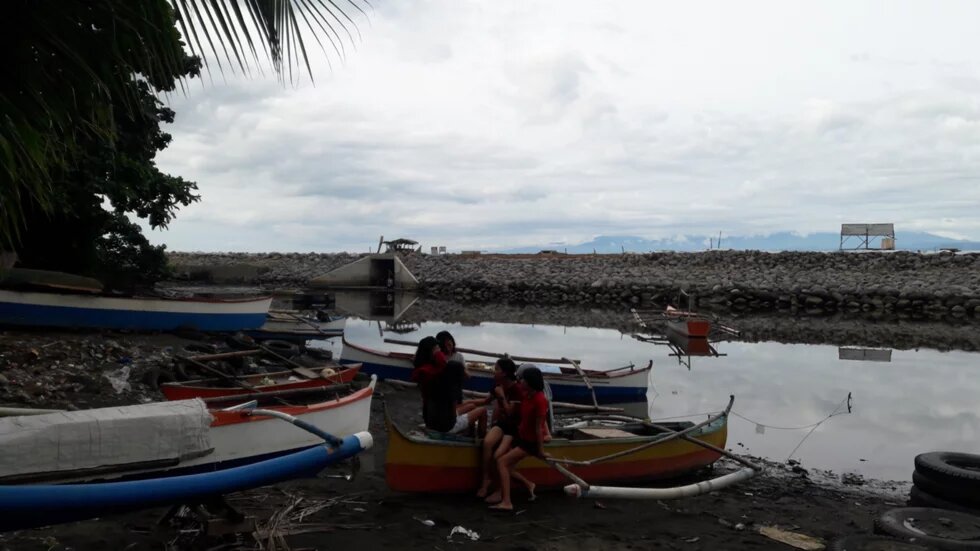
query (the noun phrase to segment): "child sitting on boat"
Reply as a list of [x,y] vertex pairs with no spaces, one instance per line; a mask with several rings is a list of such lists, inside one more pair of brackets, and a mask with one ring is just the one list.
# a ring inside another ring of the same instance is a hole
[[447,331],[440,331],[435,337],[441,350],[446,357],[447,367],[453,374],[459,374],[458,380],[454,380],[453,393],[457,404],[456,409],[457,415],[471,412],[479,407],[487,405],[490,400],[478,399],[463,400],[463,384],[469,376],[465,366],[465,358],[456,347],[455,338]]
[[510,358],[500,358],[494,365],[494,385],[488,397],[494,403],[493,416],[493,424],[482,441],[482,483],[476,497],[486,498],[491,485],[497,474],[493,462],[495,449],[505,451],[509,449],[512,438],[516,435],[519,421],[519,406],[524,396],[523,387],[518,383],[516,374],[517,366]]
[[457,389],[461,388],[463,375],[458,364],[448,365],[446,357],[435,338],[426,337],[419,342],[413,362],[414,367],[411,377],[412,381],[418,384],[422,395],[423,407],[423,417],[426,427],[433,430],[450,434],[458,434],[464,432],[480,420],[485,420],[486,407],[478,407],[465,413],[457,413]]
[[[535,367],[529,367],[521,372],[520,381],[525,394],[519,408],[520,418],[516,435],[512,439],[511,448],[498,457],[497,464],[500,486],[500,501],[489,508],[496,510],[510,511],[514,508],[511,499],[511,477],[523,482],[528,489],[533,502],[535,485],[516,471],[516,465],[526,457],[533,456],[544,459],[550,457],[544,450],[544,444],[549,435],[547,428],[547,419],[550,406],[544,393],[545,383],[540,370]],[[496,494],[487,499],[492,502]]]

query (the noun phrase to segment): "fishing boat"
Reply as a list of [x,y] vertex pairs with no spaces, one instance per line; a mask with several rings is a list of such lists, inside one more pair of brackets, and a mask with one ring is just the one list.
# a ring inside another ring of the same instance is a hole
[[[0,484],[47,483],[70,483],[104,480],[175,476],[221,470],[267,460],[317,446],[323,440],[314,433],[298,430],[288,430],[270,414],[256,415],[248,408],[209,409],[202,399],[192,399],[110,408],[0,418]],[[339,435],[349,435],[367,431],[376,378],[367,387],[340,398],[308,405],[270,407],[263,410],[296,418],[304,427]]]
[[706,338],[711,330],[711,324],[710,320],[694,313],[680,310],[668,305],[665,310],[666,323],[667,329],[685,337]]
[[352,382],[362,367],[355,364],[343,366],[335,364],[329,367],[321,367],[318,376],[311,378],[302,378],[292,371],[286,371],[242,376],[233,379],[239,383],[230,387],[228,379],[216,378],[199,379],[180,382],[161,383],[160,388],[167,400],[182,400],[194,398],[205,399],[245,395],[255,393],[283,393],[296,390],[320,388]]
[[265,323],[259,328],[246,331],[249,336],[256,340],[267,340],[271,339],[301,342],[309,340],[332,338],[343,335],[346,325],[347,318],[340,316],[322,320],[304,318],[287,312],[269,312]]
[[[652,368],[652,361],[646,367],[640,368],[630,365],[606,371],[584,369],[580,371],[571,366],[557,365],[535,361],[551,389],[553,400],[571,402],[593,401],[593,390],[596,401],[604,403],[622,403],[646,400],[649,373]],[[407,353],[375,350],[352,343],[344,338],[340,364],[361,363],[362,371],[386,379],[409,381],[411,377],[413,354]],[[466,367],[470,375],[464,382],[464,389],[488,393],[493,385],[493,362],[466,361]]]
[[[583,463],[634,450],[609,460],[586,465],[567,465],[568,471],[590,483],[627,482],[632,483],[674,478],[713,464],[722,454],[684,439],[670,437],[671,431],[685,432],[687,436],[723,449],[727,438],[727,415],[718,415],[699,427],[692,422],[653,424],[638,420],[622,423],[615,427],[590,425],[581,423],[553,431],[553,439],[544,446],[546,452],[554,458],[577,461]],[[481,481],[481,442],[472,438],[442,436],[419,431],[407,432],[395,424],[386,413],[386,424],[389,437],[385,466],[387,484],[392,490],[406,492],[471,492],[477,489]],[[516,470],[541,487],[561,487],[568,483],[568,477],[538,458],[528,457],[518,464]]]
[[233,299],[172,298],[150,297],[126,297],[87,293],[43,292],[0,289],[0,325],[44,327],[61,327],[161,331],[170,331],[187,328],[203,331],[235,331],[258,328],[264,325],[272,297]]
[[[0,485],[0,531],[17,530],[96,517],[164,505],[199,502],[229,493],[267,485],[296,478],[314,476],[322,470],[372,447],[373,439],[369,432],[360,432],[340,438],[320,430],[313,430],[317,441],[314,445],[273,458],[255,461],[244,465],[191,474],[157,473],[138,480],[87,483]],[[294,418],[274,411],[252,410],[252,415],[272,415],[298,426],[293,431],[307,430]]]

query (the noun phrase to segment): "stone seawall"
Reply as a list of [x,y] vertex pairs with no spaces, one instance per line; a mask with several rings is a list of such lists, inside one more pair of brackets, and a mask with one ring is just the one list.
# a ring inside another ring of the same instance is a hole
[[[942,316],[980,315],[980,254],[922,254],[902,252],[833,253],[732,251],[711,251],[699,253],[664,253],[605,255],[407,255],[403,260],[421,282],[423,294],[470,302],[519,302],[549,304],[573,303],[602,305],[658,303],[676,298],[681,288],[694,295],[700,308],[768,311],[781,309],[804,310],[812,312],[875,311]],[[224,279],[271,286],[303,287],[308,280],[363,256],[354,254],[276,253],[171,253],[170,258],[180,278],[207,279],[210,274],[241,274],[241,278]]]

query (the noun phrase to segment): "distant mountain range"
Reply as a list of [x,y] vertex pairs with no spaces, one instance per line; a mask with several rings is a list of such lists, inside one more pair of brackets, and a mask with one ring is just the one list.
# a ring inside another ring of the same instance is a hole
[[[490,251],[504,253],[536,253],[543,250],[553,250],[570,253],[611,253],[665,251],[703,251],[712,246],[717,249],[718,236],[680,236],[662,239],[647,239],[635,236],[599,236],[591,241],[577,244],[551,244]],[[781,232],[763,236],[721,236],[721,249],[776,251],[830,251],[840,249],[840,236],[836,233],[816,233],[801,235],[789,232]],[[952,239],[924,232],[896,232],[896,249],[931,251],[949,247],[965,250],[980,250],[980,242]],[[856,247],[860,241],[852,236],[845,243],[845,247]],[[872,241],[872,247],[878,247],[881,241],[876,239]]]

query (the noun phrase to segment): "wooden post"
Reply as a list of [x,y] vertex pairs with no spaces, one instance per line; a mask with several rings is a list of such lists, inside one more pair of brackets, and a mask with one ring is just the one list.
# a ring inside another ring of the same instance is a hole
[[565,358],[562,359],[566,361],[571,364],[582,378],[590,392],[595,410],[598,411],[599,407],[595,393],[594,389],[588,377],[575,360],[572,360]]

